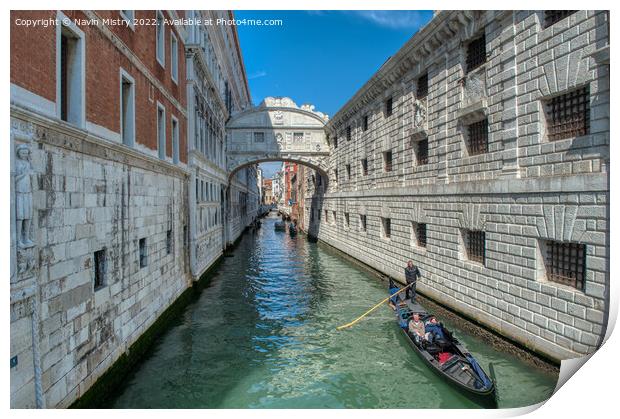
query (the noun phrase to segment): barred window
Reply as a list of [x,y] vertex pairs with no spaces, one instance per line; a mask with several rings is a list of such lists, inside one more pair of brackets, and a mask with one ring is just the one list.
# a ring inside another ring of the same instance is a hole
[[484,120],[468,125],[468,150],[470,155],[475,155],[482,154],[488,152],[488,119],[485,118]]
[[425,73],[425,74],[419,77],[417,81],[417,98],[420,99],[425,98],[428,94],[428,73]]
[[351,180],[351,165],[349,164],[347,164],[346,167],[347,176],[348,180]]
[[366,215],[360,214],[360,229],[365,232],[367,230],[366,221]]
[[554,24],[576,12],[576,10],[548,10],[544,12],[544,27],[546,28]]
[[332,224],[336,224],[337,220],[337,216],[336,211],[332,211]]
[[349,125],[346,129],[346,137],[347,141],[350,141],[351,139],[351,128]]
[[417,161],[418,165],[421,165],[428,164],[428,139],[420,140],[417,144]]
[[333,143],[334,149],[338,148],[338,139],[336,135],[333,139]]
[[167,230],[166,235],[166,253],[169,254],[172,252],[172,230]]
[[338,169],[335,169],[334,171],[335,177],[335,181],[338,182]]
[[364,176],[368,175],[368,163],[366,158],[365,158],[361,160],[362,172]]
[[385,172],[389,172],[392,171],[392,151],[388,151],[383,153],[384,161],[384,168]]
[[105,285],[106,261],[105,249],[94,252],[94,290],[97,290],[101,288]]
[[385,103],[385,112],[387,117],[391,116],[393,111],[393,98],[391,97],[387,99]]
[[254,132],[253,134],[254,138],[254,142],[256,143],[260,142],[264,142],[264,133],[262,132]]
[[362,124],[362,129],[363,131],[367,131],[368,129],[368,119],[369,121],[368,115],[367,115],[363,117]]
[[325,211],[325,222],[328,223],[329,221],[329,214],[327,209],[323,211]]
[[294,133],[293,134],[293,140],[295,143],[299,143],[303,142],[304,137],[304,133],[302,132],[296,132]]
[[381,218],[382,222],[383,236],[385,238],[390,238],[391,236],[391,219],[389,218]]
[[146,238],[143,238],[139,239],[139,267],[142,268],[147,266],[147,253],[146,242]]
[[426,247],[427,243],[427,227],[426,223],[414,223],[415,225],[415,230],[417,245],[421,247]]
[[475,69],[486,62],[486,39],[484,33],[482,36],[470,42],[467,49],[466,68],[466,72],[468,73]]
[[350,213],[346,212],[344,214],[345,227],[347,227],[348,229],[350,220],[349,218],[349,214]]
[[586,135],[590,132],[590,100],[589,87],[586,87],[564,94],[557,96],[546,101],[545,105],[548,139],[552,141],[567,138]]
[[477,231],[467,230],[465,233],[465,244],[467,252],[467,258],[472,261],[480,263],[484,265],[485,261],[485,231]]
[[574,287],[580,290],[584,289],[586,261],[586,246],[583,244],[552,241],[548,240],[546,244],[545,266],[548,280],[554,282]]

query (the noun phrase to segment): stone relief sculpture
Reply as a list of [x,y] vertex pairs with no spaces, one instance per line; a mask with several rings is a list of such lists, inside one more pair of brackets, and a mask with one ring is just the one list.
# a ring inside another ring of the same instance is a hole
[[15,182],[15,204],[17,243],[19,248],[26,249],[34,246],[31,236],[31,230],[33,214],[32,201],[32,189],[31,178],[32,170],[30,162],[30,149],[27,145],[23,144],[16,147]]
[[414,127],[417,128],[423,128],[424,124],[426,120],[426,109],[424,105],[420,100],[416,100],[414,103],[414,115],[413,119]]
[[462,80],[463,88],[463,101],[466,106],[476,103],[480,101],[486,97],[484,75],[484,73],[472,73]]

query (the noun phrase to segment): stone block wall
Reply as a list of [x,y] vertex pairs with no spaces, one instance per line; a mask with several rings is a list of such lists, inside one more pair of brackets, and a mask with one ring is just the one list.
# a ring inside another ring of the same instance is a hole
[[[581,10],[547,27],[544,22],[544,11],[496,12],[463,12],[440,12],[376,73],[332,119],[327,127],[333,139],[329,168],[330,182],[326,193],[310,184],[306,194],[304,223],[311,234],[392,277],[403,279],[405,262],[411,258],[423,272],[419,287],[424,293],[551,359],[560,360],[592,352],[600,342],[606,325],[609,276],[608,184],[609,142],[609,68],[604,57],[608,44],[607,13]],[[586,85],[589,89],[590,132],[586,135],[551,141],[547,137],[545,104],[548,99]],[[544,263],[546,240],[586,245],[586,270],[584,290],[548,281]],[[468,155],[467,124],[488,118],[488,151],[478,155]],[[468,43],[484,34],[486,42],[486,62],[470,72],[465,71]],[[469,261],[465,242],[468,229],[485,232],[484,263]],[[417,142],[428,139],[428,164],[418,164]],[[427,225],[427,247],[418,246],[415,228],[418,223]],[[418,79],[428,73],[428,96],[418,97]],[[385,171],[385,152],[392,151],[392,171]],[[361,159],[368,160],[368,175],[362,175]],[[391,235],[386,238],[384,221],[390,219]],[[366,216],[366,230],[361,227],[360,215]],[[393,110],[390,116],[386,110],[391,97]],[[363,119],[368,117],[368,129],[363,129]],[[351,139],[347,141],[347,127],[351,127]],[[346,166],[351,165],[351,177],[347,176]]]
[[[15,145],[26,144],[31,150],[33,205],[33,250],[31,263],[18,270],[13,290],[30,281],[35,288],[30,301],[36,314],[12,317],[12,346],[26,348],[17,365],[27,365],[34,352],[40,365],[40,376],[34,380],[41,388],[39,407],[66,407],[87,390],[191,283],[185,264],[183,232],[187,222],[187,177],[185,172],[175,166],[93,137],[84,138],[82,131],[14,107],[12,111],[11,127]],[[12,392],[14,406],[33,408],[30,376],[17,369],[11,369],[11,382],[25,384]],[[103,250],[105,255],[102,285],[95,287],[95,252]],[[141,256],[140,239],[147,241]],[[28,338],[34,328],[35,342]],[[18,313],[16,302],[11,311]],[[20,393],[29,394],[25,400]]]

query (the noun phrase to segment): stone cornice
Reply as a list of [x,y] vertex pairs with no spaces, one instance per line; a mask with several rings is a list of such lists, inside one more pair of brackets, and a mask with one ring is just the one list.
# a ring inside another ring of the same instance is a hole
[[393,84],[422,61],[431,59],[435,54],[439,46],[449,39],[458,34],[461,28],[473,24],[475,17],[475,11],[440,11],[429,23],[420,30],[393,56],[384,64],[331,119],[326,128],[332,132],[336,132],[351,118],[355,116],[378,97],[391,88]]
[[378,188],[346,192],[326,193],[324,198],[368,198],[387,197],[455,195],[481,195],[528,194],[534,191],[539,194],[553,193],[609,192],[609,186],[607,173],[593,173],[568,176],[556,176],[515,179],[504,179],[469,182],[458,182],[446,184],[438,184],[418,185],[389,188]]
[[18,106],[11,104],[10,113],[11,117],[22,120],[27,123],[33,123],[55,132],[58,135],[50,135],[34,136],[38,142],[103,159],[128,165],[153,172],[165,174],[182,178],[186,178],[190,175],[187,170],[173,164],[147,155],[122,144],[115,143],[84,130],[75,127],[65,122],[48,118]]

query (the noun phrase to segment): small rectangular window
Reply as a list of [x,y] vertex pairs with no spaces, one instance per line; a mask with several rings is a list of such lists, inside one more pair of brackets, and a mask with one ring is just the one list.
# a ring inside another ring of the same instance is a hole
[[165,108],[158,103],[157,110],[157,134],[158,154],[160,159],[165,160],[166,158],[166,135],[165,112]]
[[428,164],[428,139],[423,139],[417,143],[417,157],[417,164],[419,165],[423,165]]
[[165,67],[165,49],[164,45],[165,35],[165,21],[163,13],[160,11],[156,11],[156,59],[161,65]]
[[367,231],[366,216],[366,215],[361,214],[360,217],[360,227],[361,231],[365,232]]
[[172,230],[167,230],[166,235],[166,253],[169,254],[172,252]]
[[176,37],[171,30],[171,77],[173,81],[178,82],[178,42]]
[[172,133],[173,156],[173,163],[178,165],[179,161],[179,127],[178,120],[174,117],[172,117],[171,121],[172,125],[171,129]]
[[485,231],[480,231],[466,230],[464,236],[467,255],[467,258],[472,261],[480,263],[484,265],[485,263]]
[[332,211],[332,224],[334,224],[334,226],[337,222],[337,215],[336,211]]
[[417,81],[417,93],[416,97],[419,99],[425,98],[428,94],[428,73],[425,73],[425,74],[419,77]]
[[366,158],[365,158],[361,160],[362,172],[362,173],[364,176],[368,175],[368,163]]
[[147,266],[147,255],[146,238],[143,238],[139,239],[139,264],[140,268],[143,268]]
[[383,153],[384,161],[384,171],[387,172],[391,172],[392,170],[392,151],[388,151]]
[[350,180],[351,180],[351,165],[349,164],[346,165],[347,179]]
[[575,13],[577,10],[546,10],[544,13],[544,27],[546,28]]
[[325,211],[324,209],[325,215],[325,222],[328,223],[329,221],[329,214],[327,208]]
[[94,289],[95,291],[105,286],[106,266],[106,258],[105,249],[94,252]]
[[351,128],[349,125],[346,129],[346,140],[349,141],[351,140]]
[[393,98],[391,97],[387,99],[385,103],[385,111],[386,117],[388,117],[392,115],[393,111]]
[[369,119],[368,115],[366,115],[363,117],[362,124],[362,129],[364,132],[368,130],[368,125]]
[[255,144],[256,143],[263,143],[265,140],[264,133],[262,132],[254,132],[253,135]]
[[466,72],[468,73],[477,68],[486,62],[486,39],[484,33],[482,36],[476,39],[471,41],[468,45],[467,49],[466,68]]
[[338,147],[338,140],[337,136],[334,136],[333,141],[334,150],[335,149],[339,148]]
[[391,236],[391,219],[389,218],[381,218],[382,222],[383,237],[386,238],[390,238]]
[[349,225],[349,213],[347,212],[344,213],[344,217],[345,227],[347,227],[348,229]]
[[426,248],[427,243],[427,227],[426,223],[414,223],[414,230],[416,238],[417,246]]
[[545,101],[545,111],[547,123],[547,134],[550,141],[586,135],[590,133],[590,101],[589,86],[564,94],[555,97]]
[[85,69],[83,64],[84,50],[84,43],[83,34],[76,28],[67,26],[63,24],[60,30],[60,35],[57,68],[59,75],[57,82],[57,91],[59,103],[59,119],[78,126],[82,126],[84,119],[84,77]]
[[304,136],[303,132],[297,132],[293,133],[293,140],[295,143],[299,143],[303,142]]
[[476,155],[486,153],[488,152],[488,119],[485,118],[484,120],[477,122],[468,125],[468,151],[470,155]]
[[130,146],[134,146],[135,134],[135,90],[133,81],[127,75],[121,75],[121,99],[120,103],[121,125],[121,135],[123,144]]
[[560,242],[548,240],[546,243],[545,266],[548,280],[554,282],[570,286],[582,290],[584,289],[586,264],[586,247],[584,244]]
[[339,170],[337,169],[334,170],[335,177],[335,181],[338,182],[339,178]]

